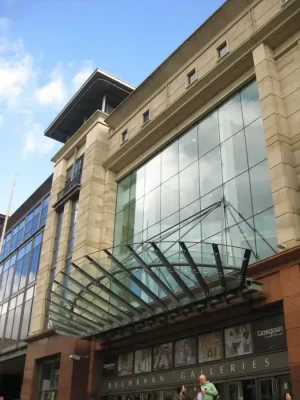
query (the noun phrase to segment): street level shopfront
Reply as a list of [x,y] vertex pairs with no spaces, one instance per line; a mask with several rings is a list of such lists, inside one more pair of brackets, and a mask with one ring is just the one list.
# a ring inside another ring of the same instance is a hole
[[242,397],[246,400],[262,399],[267,400],[280,400],[291,388],[284,316],[282,312],[278,312],[280,305],[258,314],[265,315],[247,322],[242,317],[239,324],[231,325],[231,320],[221,323],[216,322],[213,326],[220,326],[217,330],[199,333],[189,337],[178,336],[178,340],[174,340],[142,348],[137,348],[132,352],[113,354],[111,350],[101,356],[99,392],[101,400],[167,400],[172,399],[176,386],[183,384],[187,387],[187,397],[193,399],[193,387],[198,381],[199,375],[203,374],[216,385],[221,399],[232,400]]

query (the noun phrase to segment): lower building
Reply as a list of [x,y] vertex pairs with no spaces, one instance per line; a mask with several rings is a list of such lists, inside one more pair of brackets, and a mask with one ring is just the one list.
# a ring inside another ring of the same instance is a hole
[[20,397],[25,362],[27,345],[25,341],[28,336],[37,279],[43,235],[46,219],[52,179],[52,174],[8,219],[2,249],[0,253],[0,396],[8,400],[19,399]]

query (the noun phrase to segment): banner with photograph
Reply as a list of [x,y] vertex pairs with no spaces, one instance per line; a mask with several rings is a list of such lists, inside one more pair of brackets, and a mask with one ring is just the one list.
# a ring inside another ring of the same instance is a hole
[[119,355],[118,362],[118,376],[124,376],[133,374],[133,353],[131,352],[127,353],[124,353]]
[[173,348],[172,342],[168,343],[166,343],[161,345],[155,346],[153,349],[153,370],[156,371],[160,370],[164,370],[172,368],[173,364],[172,358]]
[[140,349],[135,351],[134,374],[135,373],[136,374],[148,372],[151,372],[152,358],[152,348],[143,348],[145,349]]
[[225,352],[226,358],[230,358],[252,354],[253,350],[252,334],[251,329],[251,323],[246,324],[238,325],[225,329]]
[[187,338],[180,340],[175,343],[175,367],[186,366],[196,364],[197,360],[197,348],[196,337],[190,337],[192,338]]
[[216,331],[208,333],[198,336],[198,362],[201,363],[219,360],[223,358],[223,348],[222,331]]

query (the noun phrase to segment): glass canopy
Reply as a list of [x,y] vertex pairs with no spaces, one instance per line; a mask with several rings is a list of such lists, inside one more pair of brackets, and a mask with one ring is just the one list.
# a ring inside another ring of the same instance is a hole
[[237,299],[245,300],[261,291],[261,285],[246,278],[247,269],[251,255],[251,249],[232,246],[228,244],[226,234],[220,243],[176,241],[169,241],[173,234],[184,227],[191,229],[198,224],[216,208],[224,204],[220,201],[192,216],[146,242],[122,245],[91,254],[73,262],[71,272],[61,271],[49,288],[47,308],[50,324],[59,333],[80,338],[85,338],[104,333],[108,335],[121,334],[127,331],[165,323],[190,313],[201,312],[209,307],[213,307],[219,304],[233,302]]

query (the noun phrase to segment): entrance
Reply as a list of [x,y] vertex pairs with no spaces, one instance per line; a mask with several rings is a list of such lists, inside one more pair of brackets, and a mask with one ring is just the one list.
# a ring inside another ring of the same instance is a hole
[[[284,376],[257,378],[251,378],[226,382],[214,382],[219,394],[216,400],[283,400],[286,393],[291,391],[291,381],[289,375],[282,375]],[[128,394],[104,395],[100,396],[99,400],[173,400],[176,388],[174,387],[169,387],[164,389],[139,392],[129,393]],[[188,400],[194,400],[195,396],[194,388],[188,384],[185,389],[187,389],[186,396]]]

